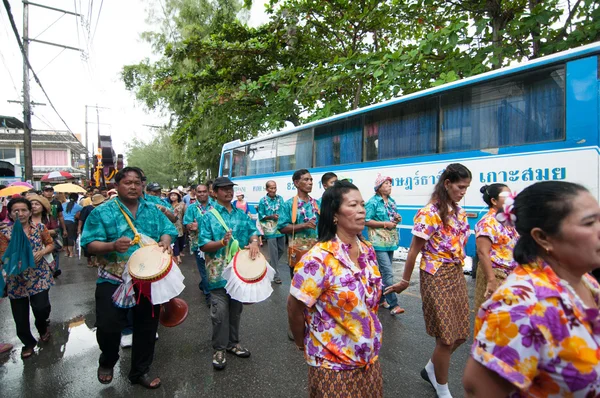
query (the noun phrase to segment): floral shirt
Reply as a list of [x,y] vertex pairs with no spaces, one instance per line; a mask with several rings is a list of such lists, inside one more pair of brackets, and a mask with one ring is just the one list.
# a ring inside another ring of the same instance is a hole
[[[232,238],[237,240],[239,244],[239,248],[242,249],[250,243],[250,237],[258,234],[255,221],[250,218],[247,214],[237,208],[232,206],[231,213],[219,203],[215,203],[214,207],[219,213],[228,228],[232,230]],[[210,253],[206,251],[205,256],[209,290],[224,288],[227,282],[222,276],[222,272],[226,266],[226,247],[223,247],[217,251]],[[201,247],[212,241],[218,241],[222,239],[227,232],[212,212],[208,211],[202,218],[199,227],[200,230],[198,244]]]
[[[31,296],[49,289],[54,284],[53,273],[54,262],[48,263],[47,259],[43,257],[34,268],[28,268],[22,273],[18,275],[7,275],[6,281],[8,297],[11,299],[17,299]],[[54,244],[49,232],[43,224],[31,223],[30,226],[29,240],[34,253],[44,249],[47,245]],[[1,259],[8,247],[12,234],[12,225],[0,230],[0,257]]]
[[185,213],[185,204],[182,202],[180,202],[174,206],[173,209],[174,216],[178,218],[174,224],[178,232],[178,236],[181,237],[184,235],[184,230],[182,221]]
[[[117,197],[96,207],[87,218],[84,227],[81,237],[81,246],[85,247],[93,241],[108,242],[113,242],[122,237],[127,237],[133,240],[134,234],[121,211],[119,205],[128,215],[138,232],[158,242],[161,236],[167,234],[171,236],[171,241],[174,242],[178,234],[176,228],[169,220],[154,204],[144,200],[139,200],[135,218],[128,209]],[[97,257],[99,263],[98,272],[98,283],[109,282],[117,284],[122,283],[122,275],[126,264],[133,252],[139,248],[137,244],[131,246],[124,254],[114,251]]]
[[513,226],[505,226],[496,219],[496,210],[492,209],[476,224],[475,233],[477,238],[483,236],[489,238],[492,243],[490,253],[490,257],[492,264],[492,268],[501,269],[508,275],[518,264],[513,258],[513,251],[518,239],[518,234],[516,230]]
[[263,230],[265,238],[275,238],[285,236],[277,229],[278,221],[274,220],[264,220],[265,216],[270,216],[276,214],[280,214],[282,208],[284,204],[283,198],[277,194],[274,199],[267,195],[260,200],[258,207],[258,218]]
[[192,251],[198,250],[198,243],[200,223],[201,218],[205,215],[207,211],[211,210],[215,203],[210,197],[207,202],[206,206],[203,206],[198,200],[192,204],[186,209],[185,214],[183,220],[183,225],[185,226],[194,222],[198,222],[198,230],[194,231],[189,231],[188,233],[190,244]]
[[377,315],[379,302],[382,292],[382,282],[374,250],[368,242],[356,241],[360,246],[360,253],[357,264],[353,263],[349,256],[350,245],[345,245],[336,237],[331,241],[316,244],[297,264],[289,293],[308,307],[304,314],[307,326],[304,339],[307,362],[312,366],[336,370],[343,370],[360,368],[373,363],[377,360],[382,338],[382,327]]
[[[395,222],[399,217],[397,210],[395,201],[390,197],[388,197],[388,204],[385,203],[381,195],[375,195],[365,204],[366,214],[366,221]],[[399,236],[397,228],[391,230],[384,228],[368,228],[368,232],[369,240],[376,251],[395,251],[399,246]]]
[[414,219],[414,225],[412,230],[412,234],[427,241],[420,253],[422,254],[420,268],[433,276],[442,265],[457,265],[462,266],[465,256],[465,247],[470,231],[466,213],[463,209],[457,206],[457,213],[450,209],[446,225],[443,224],[438,209],[438,205],[434,203],[431,203],[419,210]]
[[[586,307],[569,284],[559,278],[548,264],[540,260],[531,264],[517,267],[490,299],[483,304],[479,311],[475,325],[475,339],[472,349],[472,355],[475,360],[511,383],[518,389],[514,396],[560,397],[597,397],[600,393],[600,313],[598,309]],[[591,276],[585,275],[584,281],[593,294],[596,303],[600,304],[600,286]]]
[[[297,218],[295,224],[301,224],[311,221],[311,220],[318,224],[319,214],[319,210],[317,202],[311,197],[306,203],[298,198],[297,207]],[[316,227],[315,230],[309,229],[294,232],[294,242],[290,242],[290,246],[311,248],[316,243],[318,235]],[[280,230],[290,224],[292,224],[292,219],[293,197],[285,202],[279,214],[277,229]],[[289,234],[290,238],[293,234]]]

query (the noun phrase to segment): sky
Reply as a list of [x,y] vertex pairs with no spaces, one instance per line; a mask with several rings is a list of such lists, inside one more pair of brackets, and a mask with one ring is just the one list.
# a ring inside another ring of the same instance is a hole
[[[97,146],[97,133],[111,134],[115,153],[125,153],[127,143],[135,138],[146,141],[152,136],[153,127],[166,123],[168,118],[155,112],[150,114],[125,87],[120,78],[120,71],[124,65],[137,63],[145,58],[156,59],[149,45],[140,39],[140,33],[154,29],[146,23],[148,1],[136,0],[75,0],[71,2],[62,0],[39,0],[35,3],[79,13],[83,17],[77,17],[29,5],[29,37],[45,41],[83,49],[84,53],[33,42],[29,45],[29,59],[42,84],[59,113],[73,132],[84,137],[86,125],[86,105],[102,107],[107,109],[88,108],[87,113],[88,120],[89,150]],[[6,102],[10,100],[22,100],[22,78],[23,74],[22,57],[5,8],[0,3],[0,102],[0,115],[11,116],[23,120],[22,105]],[[33,107],[32,125],[34,129],[66,130],[65,126],[49,104],[41,90],[30,74],[31,101],[48,104]],[[265,0],[258,0],[253,3],[248,23],[252,26],[260,25],[268,19],[264,11]],[[9,0],[14,19],[21,37],[23,25],[23,5],[21,0]]]

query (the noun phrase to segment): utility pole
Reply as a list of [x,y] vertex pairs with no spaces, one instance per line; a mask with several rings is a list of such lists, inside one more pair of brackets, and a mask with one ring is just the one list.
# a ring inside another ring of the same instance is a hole
[[29,49],[28,24],[28,2],[23,2],[23,46],[24,50],[23,59],[23,106],[24,128],[24,151],[25,181],[33,181],[32,147],[31,140],[31,111],[30,96],[28,59]]

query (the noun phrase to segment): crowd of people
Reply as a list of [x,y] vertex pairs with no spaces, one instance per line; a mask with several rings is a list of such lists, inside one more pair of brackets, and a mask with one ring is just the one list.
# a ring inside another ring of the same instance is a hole
[[[115,305],[114,296],[123,283],[123,274],[130,256],[140,247],[141,239],[151,239],[180,262],[187,246],[194,257],[200,274],[199,287],[210,309],[214,369],[225,370],[228,354],[247,359],[251,351],[241,343],[240,325],[244,305],[227,294],[223,271],[239,249],[248,249],[251,258],[258,257],[261,245],[266,245],[269,263],[275,269],[273,284],[282,285],[281,257],[285,259],[291,280],[287,309],[289,324],[288,335],[308,363],[308,389],[310,397],[382,397],[384,385],[378,353],[385,347],[379,309],[383,306],[393,317],[404,313],[397,296],[408,288],[419,256],[420,289],[426,333],[435,339],[435,348],[420,373],[440,397],[450,397],[448,377],[452,354],[473,335],[470,358],[464,370],[463,384],[466,396],[572,396],[591,397],[600,395],[600,286],[591,274],[600,267],[600,205],[585,187],[571,182],[551,181],[532,184],[517,195],[504,183],[481,186],[482,200],[490,209],[475,226],[478,267],[474,301],[470,304],[463,269],[470,230],[466,212],[459,205],[473,181],[471,171],[461,163],[447,164],[428,201],[414,216],[410,246],[400,282],[393,279],[393,254],[400,244],[398,225],[403,222],[392,195],[392,178],[380,175],[374,179],[372,196],[366,200],[355,184],[332,173],[324,174],[321,182],[326,191],[318,201],[312,197],[313,178],[308,169],[296,170],[291,178],[297,194],[286,202],[278,193],[276,181],[265,181],[266,193],[254,210],[229,178],[223,177],[197,185],[187,194],[177,189],[164,192],[158,183],[148,183],[142,169],[127,166],[115,175],[115,190],[91,191],[83,198],[54,196],[50,185],[39,195],[34,193],[11,199],[0,214],[8,219],[0,231],[0,251],[5,267],[16,260],[32,263],[21,275],[6,275],[6,286],[18,337],[23,344],[22,359],[32,356],[35,346],[51,338],[48,322],[51,309],[48,291],[60,273],[58,261],[61,248],[67,257],[74,255],[74,242],[79,238],[90,267],[98,266],[96,289],[96,336],[101,353],[96,374],[100,383],[111,384],[120,346],[128,337],[132,351],[129,381],[151,389],[161,387],[161,378],[150,375],[160,311],[137,286],[133,307]],[[29,306],[33,312],[39,340],[32,335],[29,323]],[[470,325],[470,308],[476,311],[475,325]]]

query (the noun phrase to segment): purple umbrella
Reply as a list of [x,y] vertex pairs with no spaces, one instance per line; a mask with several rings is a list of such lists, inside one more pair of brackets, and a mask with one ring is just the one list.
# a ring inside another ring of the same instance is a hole
[[32,189],[33,187],[32,185],[27,182],[21,181],[17,181],[12,183],[11,183],[7,186],[23,186]]

